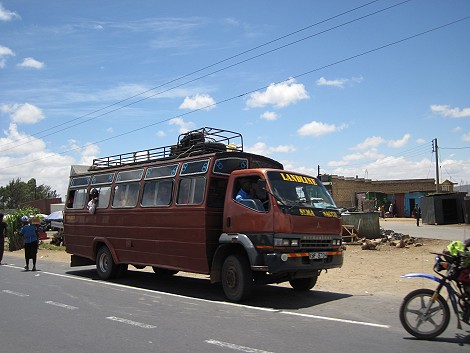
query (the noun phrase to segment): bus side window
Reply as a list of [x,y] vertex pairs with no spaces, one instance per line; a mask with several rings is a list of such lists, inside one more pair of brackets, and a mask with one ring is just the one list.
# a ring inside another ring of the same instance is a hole
[[139,189],[139,185],[138,181],[133,183],[129,183],[121,184],[115,186],[114,195],[113,199],[112,206],[117,208],[126,207],[135,207],[137,204]]
[[87,196],[87,190],[85,189],[77,189],[75,190],[71,190],[69,193],[67,203],[67,208],[77,209],[81,209],[85,207]]
[[162,180],[158,181],[152,181],[144,183],[144,187],[141,205],[144,207],[161,206],[166,206],[171,203],[173,182],[172,180]]
[[111,191],[111,187],[102,187],[100,188],[99,189],[99,195],[97,208],[107,208],[109,204],[110,197]]
[[188,178],[181,179],[179,184],[177,202],[179,204],[187,205],[188,204],[200,204],[204,201],[205,185],[205,177],[186,177]]

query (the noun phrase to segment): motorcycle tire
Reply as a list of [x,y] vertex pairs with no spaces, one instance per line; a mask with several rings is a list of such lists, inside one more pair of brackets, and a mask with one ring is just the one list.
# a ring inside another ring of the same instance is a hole
[[402,325],[408,333],[419,339],[432,339],[438,336],[444,332],[448,325],[450,320],[450,312],[449,307],[445,299],[439,294],[434,302],[428,307],[435,292],[434,290],[422,288],[413,291],[406,295],[401,304],[399,313],[400,321]]

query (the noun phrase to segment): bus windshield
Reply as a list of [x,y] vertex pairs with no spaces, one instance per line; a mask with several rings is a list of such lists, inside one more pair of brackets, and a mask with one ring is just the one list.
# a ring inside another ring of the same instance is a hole
[[274,194],[278,200],[278,204],[284,204],[288,206],[293,206],[310,207],[320,209],[335,209],[337,208],[333,200],[328,192],[325,188],[316,178],[298,174],[275,171],[271,171],[267,173],[268,181]]

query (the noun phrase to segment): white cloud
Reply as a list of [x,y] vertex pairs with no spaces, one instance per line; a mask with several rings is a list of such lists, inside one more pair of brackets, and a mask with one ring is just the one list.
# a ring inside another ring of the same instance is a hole
[[365,140],[354,147],[351,149],[356,150],[363,150],[371,148],[375,148],[379,146],[381,144],[385,142],[385,141],[382,137],[372,136],[374,137],[369,137],[365,139]]
[[347,128],[347,124],[343,124],[339,126],[332,124],[328,124],[316,121],[313,121],[304,125],[296,131],[301,136],[313,136],[317,137],[322,135],[340,131]]
[[246,148],[246,151],[250,153],[258,154],[263,155],[267,155],[265,156],[271,155],[274,153],[288,153],[293,152],[296,150],[295,146],[291,145],[281,145],[270,147],[265,144],[266,143],[261,142],[257,142],[255,145]]
[[329,80],[323,77],[322,77],[316,81],[317,86],[329,86],[341,88],[344,88],[346,84],[352,85],[355,83],[360,83],[363,81],[363,77],[353,77],[349,79],[343,78],[336,79],[332,80]]
[[169,121],[169,125],[175,125],[179,127],[179,133],[185,133],[189,131],[194,129],[194,123],[190,122],[185,122],[184,119],[180,118],[174,118]]
[[470,132],[468,133],[467,133],[463,135],[462,136],[462,140],[468,142],[470,142]]
[[80,162],[78,163],[85,165],[92,165],[94,159],[98,157],[100,151],[99,146],[93,143],[87,143],[83,146],[79,147],[80,155]]
[[197,95],[190,97],[186,97],[183,102],[179,107],[179,109],[184,109],[195,110],[202,109],[206,110],[210,110],[215,108],[216,103],[214,99],[208,95],[204,94],[201,95],[197,94]]
[[344,88],[345,83],[349,82],[348,81],[347,79],[342,79],[328,80],[323,77],[321,77],[321,78],[316,81],[318,82],[316,82],[318,86],[331,86],[335,87]]
[[262,114],[261,115],[260,117],[265,120],[272,121],[276,120],[278,119],[278,115],[274,112],[270,111],[267,111]]
[[159,132],[158,130],[156,134],[157,136],[158,137],[165,137],[166,135],[166,134],[163,130],[159,130]]
[[70,170],[70,165],[79,164],[91,165],[92,161],[99,152],[98,146],[90,142],[84,146],[79,146],[78,142],[74,140],[69,140],[67,146],[62,146],[63,149],[78,153],[78,160],[64,154],[48,151],[46,143],[42,140],[18,131],[16,124],[11,123],[7,131],[3,131],[4,137],[0,137],[0,149],[2,152],[0,156],[0,165],[2,165],[2,173],[0,173],[0,185],[6,185],[12,180],[18,178],[25,181],[35,178],[39,184],[44,184],[49,186],[63,197],[66,193]]
[[24,104],[2,105],[1,110],[3,113],[10,114],[10,120],[15,123],[34,124],[44,119],[45,117],[41,109],[29,103]]
[[400,148],[406,145],[410,139],[411,137],[411,135],[409,134],[405,134],[402,139],[396,140],[391,140],[388,142],[388,146],[392,148]]
[[14,52],[9,48],[4,46],[1,46],[0,44],[0,68],[4,68],[6,65],[6,57],[11,56],[15,56]]
[[378,150],[374,148],[371,148],[371,149],[362,153],[356,153],[350,154],[343,156],[341,160],[337,161],[332,161],[328,162],[328,166],[336,167],[337,166],[343,166],[350,165],[352,161],[353,162],[356,162],[362,160],[375,160],[379,159],[384,158],[384,155],[378,152]]
[[9,21],[20,17],[17,13],[10,11],[4,8],[2,4],[0,2],[0,21]]
[[20,67],[27,68],[41,69],[44,67],[44,63],[36,60],[34,58],[28,57],[29,58],[25,58],[21,63],[16,66]]
[[418,138],[415,142],[417,143],[415,144],[422,145],[427,143],[427,141],[421,138]]
[[465,108],[461,109],[457,107],[456,108],[452,108],[448,105],[431,105],[431,111],[445,117],[456,118],[463,118],[470,117],[470,108]]
[[296,83],[295,79],[290,79],[287,81],[276,84],[270,84],[266,91],[262,92],[255,92],[250,95],[246,103],[247,107],[251,108],[262,107],[268,105],[272,105],[281,108],[297,103],[298,101],[310,98],[303,84]]
[[2,131],[6,137],[0,138],[0,149],[2,152],[2,156],[3,154],[10,155],[15,155],[27,153],[32,153],[38,151],[42,151],[45,147],[45,142],[32,136],[27,135],[18,131],[17,124],[11,123],[6,131]]

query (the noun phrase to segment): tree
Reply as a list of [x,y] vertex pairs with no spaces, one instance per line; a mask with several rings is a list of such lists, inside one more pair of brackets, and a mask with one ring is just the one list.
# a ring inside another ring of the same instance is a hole
[[17,178],[10,181],[8,185],[4,187],[0,187],[0,207],[4,209],[17,209],[20,203],[43,199],[58,197],[57,192],[47,185],[37,185],[36,179],[32,178],[26,183]]

